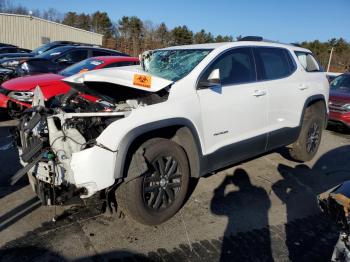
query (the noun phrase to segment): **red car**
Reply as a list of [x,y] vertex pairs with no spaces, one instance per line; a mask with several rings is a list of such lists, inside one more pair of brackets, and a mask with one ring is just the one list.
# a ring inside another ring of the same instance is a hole
[[40,86],[46,101],[50,101],[50,99],[58,95],[65,94],[71,89],[66,83],[61,80],[67,77],[78,73],[105,68],[125,66],[138,64],[139,62],[138,58],[121,56],[98,56],[100,57],[95,57],[84,60],[61,71],[57,74],[49,73],[15,78],[3,83],[0,88],[0,108],[7,109],[10,115],[14,116],[26,108],[30,108],[34,89],[38,86]]
[[330,112],[329,119],[330,124],[335,124],[344,126],[350,129],[350,73],[346,73],[337,77],[331,82],[330,87],[329,108]]

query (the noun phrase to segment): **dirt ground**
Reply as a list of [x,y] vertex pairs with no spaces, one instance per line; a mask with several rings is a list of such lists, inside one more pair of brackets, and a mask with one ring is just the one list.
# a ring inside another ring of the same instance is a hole
[[[350,178],[350,133],[325,130],[320,150],[314,160],[306,163],[297,163],[290,160],[285,149],[245,162],[199,180],[192,194],[179,213],[169,221],[159,226],[144,226],[133,221],[127,217],[123,218],[102,214],[93,201],[86,207],[77,206],[59,207],[42,207],[24,178],[14,187],[9,186],[8,179],[20,168],[18,152],[15,148],[3,148],[10,140],[9,127],[15,122],[1,121],[0,129],[0,261],[20,260],[25,261],[140,261],[295,261],[328,261],[337,238],[337,229],[319,211],[316,200],[316,195]],[[51,221],[55,213],[62,216],[56,223]]]

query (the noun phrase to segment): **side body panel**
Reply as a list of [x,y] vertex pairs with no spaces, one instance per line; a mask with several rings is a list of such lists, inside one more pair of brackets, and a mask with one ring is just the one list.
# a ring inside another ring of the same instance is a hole
[[[197,79],[209,63],[225,49],[224,47],[213,51],[186,77],[172,84],[167,101],[133,110],[126,118],[116,121],[109,125],[97,139],[97,144],[103,146],[115,156],[113,161],[114,167],[113,173],[103,173],[110,178],[105,181],[111,181],[116,178],[123,176],[124,165],[129,146],[139,136],[150,131],[169,126],[187,126],[195,137],[200,157],[200,173],[193,176],[200,176],[228,165],[236,163],[276,147],[288,144],[291,138],[296,138],[299,133],[301,121],[310,97],[327,101],[328,97],[326,85],[320,77],[321,73],[315,73],[311,78],[306,72],[298,71],[293,74],[287,82],[283,80],[272,83],[257,82],[252,84],[223,87],[221,93],[211,89],[196,91]],[[267,91],[267,96],[255,97],[251,93],[256,89],[263,89]],[[307,84],[310,88],[301,90],[298,88],[299,84]],[[80,170],[76,169],[77,176],[83,175]],[[255,147],[259,148],[259,150],[246,150]],[[97,72],[92,74],[98,78]],[[227,125],[229,133],[225,133]],[[266,139],[269,135],[269,145]],[[98,173],[93,176],[98,179]],[[78,162],[78,157],[73,161]],[[87,172],[91,171],[83,169]]]

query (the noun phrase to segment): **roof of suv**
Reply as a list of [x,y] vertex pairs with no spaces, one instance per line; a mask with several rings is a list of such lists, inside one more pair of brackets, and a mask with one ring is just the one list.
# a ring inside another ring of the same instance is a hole
[[232,42],[210,43],[200,44],[184,45],[178,46],[174,46],[161,49],[162,50],[193,49],[216,49],[222,47],[228,47],[226,48],[237,46],[264,46],[279,47],[283,47],[288,49],[304,51],[310,52],[310,50],[291,44],[285,44],[276,42],[264,41],[234,41]]

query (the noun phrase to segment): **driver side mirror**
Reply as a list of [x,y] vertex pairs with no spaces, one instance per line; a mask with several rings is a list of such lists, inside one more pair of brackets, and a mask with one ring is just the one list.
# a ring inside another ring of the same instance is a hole
[[209,75],[206,81],[203,81],[199,82],[198,89],[212,88],[219,87],[221,86],[220,71],[220,69],[214,69]]

